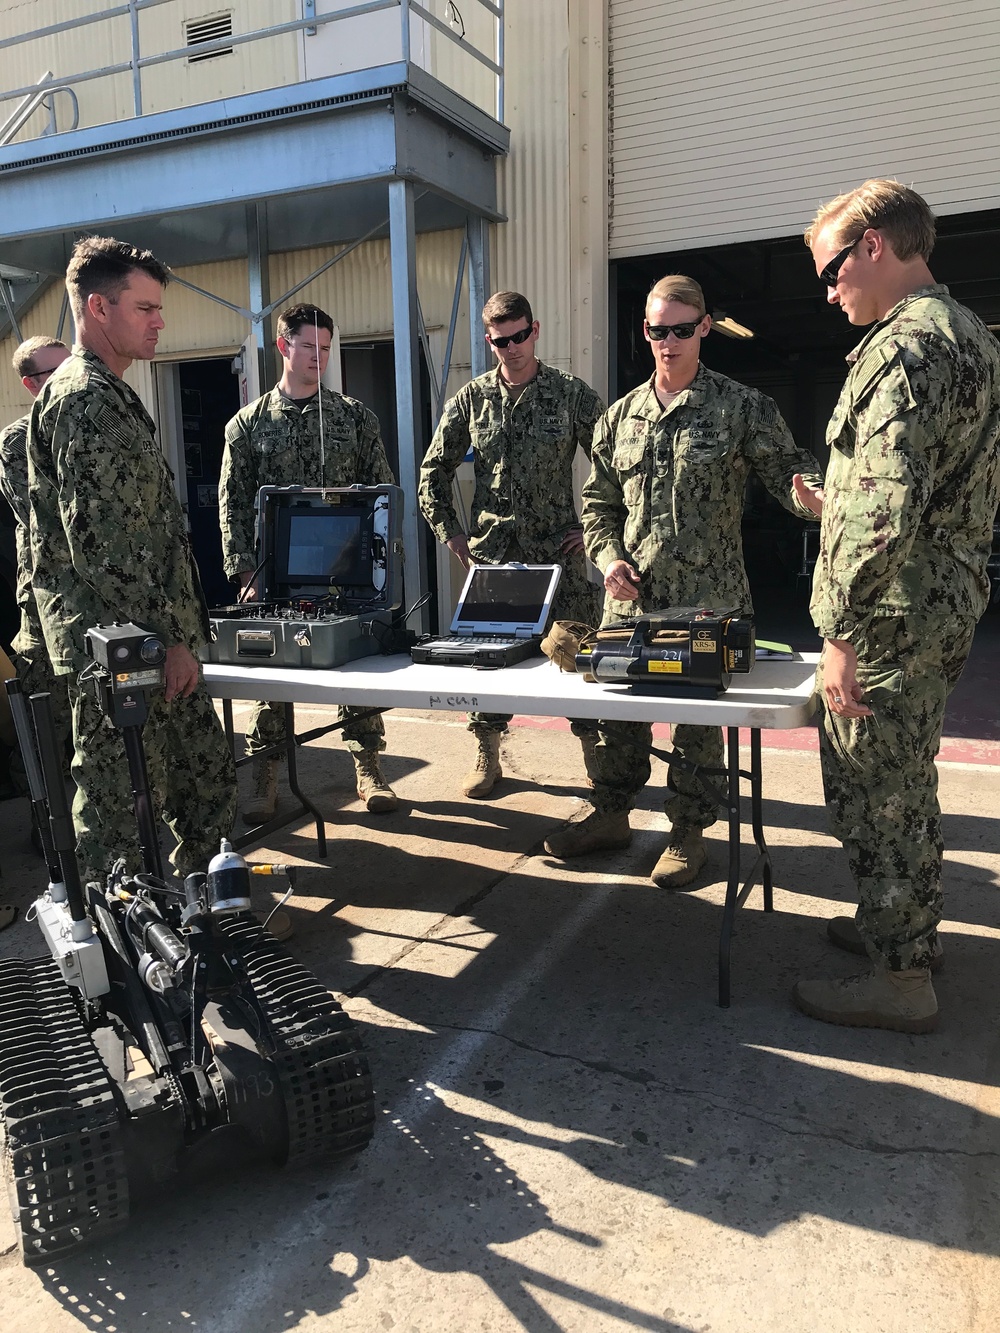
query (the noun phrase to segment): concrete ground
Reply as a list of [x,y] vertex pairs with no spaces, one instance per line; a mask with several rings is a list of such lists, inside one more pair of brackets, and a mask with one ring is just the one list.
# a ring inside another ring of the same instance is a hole
[[[563,725],[523,721],[509,733],[497,799],[473,803],[455,795],[472,742],[458,717],[396,712],[388,716],[386,770],[403,801],[399,813],[373,818],[353,799],[351,759],[336,741],[313,746],[303,759],[304,781],[327,815],[331,857],[318,861],[308,825],[293,826],[265,850],[304,866],[290,910],[298,933],[291,947],[344,1001],[360,1027],[374,1072],[379,1121],[371,1148],[355,1160],[302,1174],[252,1170],[201,1182],[138,1211],[124,1236],[44,1270],[22,1269],[7,1216],[0,1217],[0,1325],[5,1333],[194,1329],[212,1333],[383,1333],[599,1333],[634,1329],[663,1333],[994,1333],[1000,1325],[1000,991],[1000,745],[981,733],[940,767],[948,849],[940,1031],[924,1038],[824,1026],[797,1013],[788,993],[798,975],[851,974],[855,962],[826,943],[825,919],[853,908],[843,853],[827,832],[812,732],[784,734],[765,750],[766,821],[776,869],[775,915],[765,916],[757,893],[737,921],[731,1010],[715,1007],[715,959],[725,863],[724,832],[713,828],[709,883],[693,892],[658,892],[646,878],[663,842],[660,763],[633,821],[637,832],[630,850],[560,866],[541,850],[545,832],[585,810],[579,747]],[[27,907],[40,879],[27,842],[22,801],[0,805],[6,895]],[[0,936],[0,954],[39,952],[37,928],[22,921]],[[300,730],[324,721],[323,710],[301,711]]]

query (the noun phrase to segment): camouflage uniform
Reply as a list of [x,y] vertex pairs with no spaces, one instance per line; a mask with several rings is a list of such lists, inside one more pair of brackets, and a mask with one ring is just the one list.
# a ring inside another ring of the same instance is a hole
[[[88,663],[83,637],[90,626],[127,618],[157,634],[168,646],[183,644],[195,655],[208,638],[207,612],[169,470],[155,441],[154,426],[136,394],[92,352],[78,345],[40,393],[31,415],[28,450],[31,554],[34,590],[48,654],[56,674],[76,676]],[[202,682],[190,697],[166,704],[162,696],[153,700],[144,733],[151,783],[163,815],[179,840],[171,859],[181,875],[202,868],[230,833],[235,811],[235,772],[224,734]],[[69,681],[75,751],[72,770],[77,787],[73,810],[84,877],[99,878],[121,854],[137,869],[140,865],[130,783],[120,733],[101,713],[89,689]]]
[[[220,518],[225,572],[230,578],[255,569],[260,558],[256,552],[254,505],[260,486],[300,485],[308,487],[394,484],[395,480],[386,457],[376,415],[358,401],[322,388],[323,466],[321,462],[319,404],[314,398],[300,408],[276,387],[240,411],[227,425],[219,491]],[[246,732],[247,753],[251,754],[281,742],[285,734],[283,705],[259,701],[251,715]],[[350,719],[343,729],[344,740],[351,751],[385,750],[384,725],[380,715],[357,718],[368,710],[342,706],[339,720]]]
[[[499,367],[469,382],[447,404],[421,468],[418,503],[437,540],[443,543],[464,531],[455,510],[452,489],[456,470],[472,447],[475,483],[468,537],[471,555],[477,563],[498,564],[510,561],[563,565],[552,614],[554,619],[571,619],[594,625],[599,614],[597,591],[589,579],[583,552],[567,555],[559,549],[567,533],[580,526],[573,499],[572,464],[578,445],[590,457],[594,427],[604,409],[601,399],[584,381],[539,362],[537,375],[515,400],[504,390]],[[505,731],[511,715],[470,713],[470,731]],[[572,730],[579,735],[594,729],[593,722],[572,721]]]
[[[741,522],[746,480],[751,467],[782,505],[805,519],[815,517],[795,501],[791,477],[800,472],[811,486],[821,485],[818,462],[797,446],[771,398],[700,365],[692,384],[664,409],[660,405],[651,380],[611,406],[595,432],[592,471],[584,490],[584,529],[588,555],[603,572],[614,560],[625,559],[642,575],[637,602],[605,598],[605,623],[670,606],[730,606],[753,613],[742,553]],[[651,727],[641,723],[601,722],[594,804],[600,813],[627,811],[650,776]],[[665,808],[676,830],[709,826],[718,817],[715,803],[689,773],[670,769]],[[719,729],[679,724],[672,729],[673,748],[696,764],[719,768],[723,762],[722,738]]]
[[71,732],[65,677],[55,675],[50,665],[32,586],[29,529],[27,442],[30,413],[9,425],[0,435],[0,490],[14,513],[17,568],[16,600],[21,614],[19,631],[11,644],[18,676],[26,696],[36,693],[49,693],[61,752],[67,745]]
[[820,745],[823,776],[834,832],[844,842],[859,891],[858,927],[872,957],[895,970],[929,967],[942,913],[941,870],[943,852],[935,764],[947,697],[960,675],[990,590],[985,570],[1000,493],[1000,356],[995,339],[972,313],[952,299],[944,286],[932,284],[907,296],[873,327],[848,359],[852,366],[826,436],[831,449],[811,612],[823,638],[849,641],[858,653],[857,677],[873,717],[849,720],[823,710]]

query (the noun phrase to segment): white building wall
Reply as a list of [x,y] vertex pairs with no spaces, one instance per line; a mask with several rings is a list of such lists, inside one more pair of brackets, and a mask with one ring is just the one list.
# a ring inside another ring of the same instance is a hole
[[1000,9],[995,0],[967,0],[951,5],[885,0],[707,0],[695,8],[679,9],[656,0],[609,0],[613,99],[611,146],[613,193],[610,254],[613,258],[791,234],[804,229],[820,203],[872,176],[893,176],[919,189],[942,215],[1000,206],[997,144],[1000,139]]

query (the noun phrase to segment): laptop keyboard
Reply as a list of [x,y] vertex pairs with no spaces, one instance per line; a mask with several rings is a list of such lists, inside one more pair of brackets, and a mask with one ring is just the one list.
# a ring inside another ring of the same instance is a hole
[[455,647],[460,648],[484,644],[493,645],[512,642],[512,638],[504,637],[477,635],[464,635],[441,638],[435,640],[429,646],[436,648],[450,648]]

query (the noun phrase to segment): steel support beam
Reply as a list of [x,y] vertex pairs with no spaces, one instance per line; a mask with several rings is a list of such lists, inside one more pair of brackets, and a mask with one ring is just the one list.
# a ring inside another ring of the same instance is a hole
[[490,294],[489,234],[487,221],[481,214],[469,215],[467,226],[469,249],[469,284],[471,371],[473,377],[486,373],[491,363],[484,336],[481,320],[481,312]]
[[[411,605],[429,589],[424,527],[417,505],[417,486],[424,441],[420,420],[420,393],[414,187],[410,181],[396,180],[389,184],[390,250],[393,314],[397,437],[399,464],[399,482],[404,495],[403,539],[405,554],[405,592],[407,603]],[[430,617],[426,605],[410,622],[410,627],[425,632],[430,629]]]
[[249,298],[251,317],[249,364],[247,368],[249,401],[264,393],[276,381],[271,315],[268,258],[269,250],[266,206],[262,203],[247,204],[246,213]]
[[436,402],[434,408],[434,422],[435,428],[442,414],[447,395],[447,383],[450,375],[455,336],[460,312],[468,252],[468,234],[463,236],[458,264],[446,345],[440,383],[436,391]]
[[21,330],[16,317],[10,292],[10,283],[4,278],[0,277],[0,294],[13,332],[19,344],[22,340]]

